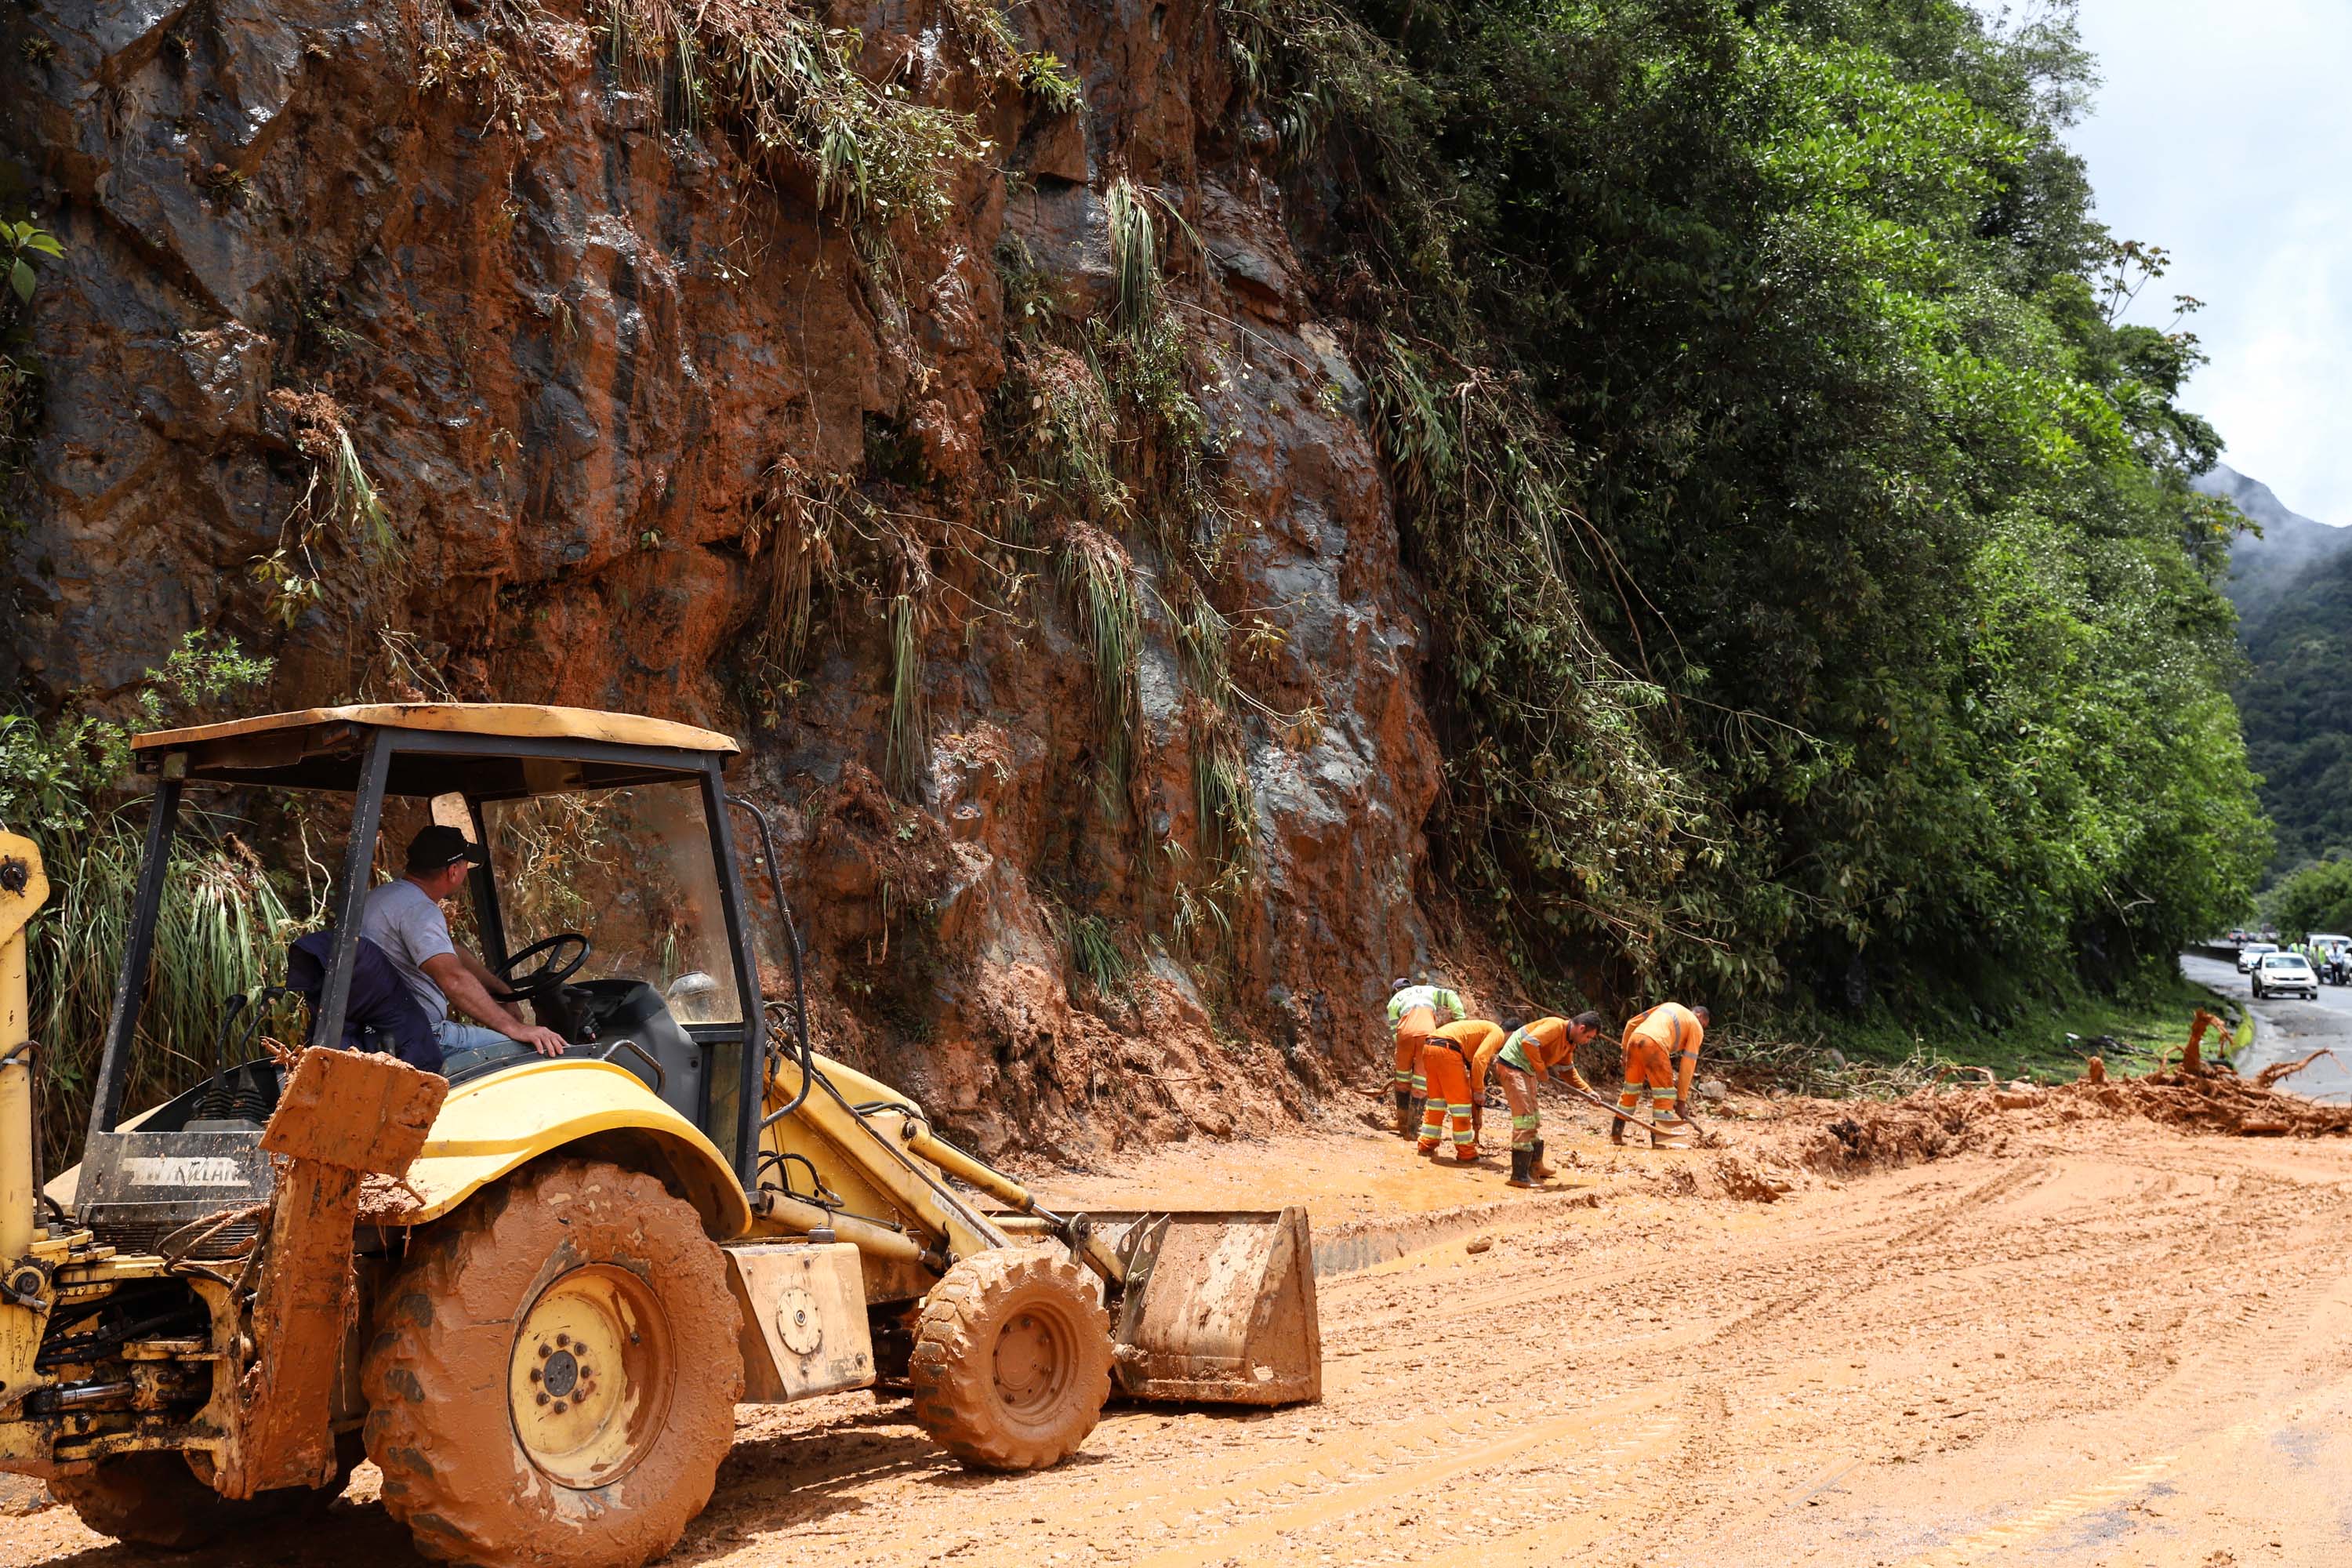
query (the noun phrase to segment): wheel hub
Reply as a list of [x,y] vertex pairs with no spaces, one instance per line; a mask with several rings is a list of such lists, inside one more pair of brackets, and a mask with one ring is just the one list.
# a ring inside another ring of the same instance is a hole
[[997,1394],[1007,1409],[1017,1415],[1035,1419],[1050,1415],[1067,1379],[1070,1359],[1066,1350],[1064,1327],[1044,1311],[1033,1310],[1017,1314],[1006,1322],[997,1340],[992,1368]]
[[583,1489],[606,1485],[628,1473],[659,1436],[673,1374],[667,1326],[652,1291],[634,1273],[607,1265],[597,1265],[563,1274],[543,1289],[523,1316],[509,1360],[509,1412],[516,1438],[534,1465],[558,1484]]

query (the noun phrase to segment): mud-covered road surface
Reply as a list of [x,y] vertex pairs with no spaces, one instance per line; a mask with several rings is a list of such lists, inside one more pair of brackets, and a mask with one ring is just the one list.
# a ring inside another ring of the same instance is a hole
[[[1012,1478],[965,1475],[927,1445],[900,1401],[860,1393],[782,1410],[748,1409],[712,1505],[669,1561],[688,1564],[1188,1565],[1391,1562],[1619,1565],[2317,1564],[2352,1559],[2352,1141],[2193,1137],[2131,1119],[2000,1131],[1972,1152],[1842,1183],[1807,1176],[1776,1203],[1709,1196],[1700,1154],[1610,1153],[1587,1118],[1558,1193],[1508,1194],[1497,1172],[1433,1171],[1360,1127],[1159,1154],[1126,1174],[1061,1183],[1066,1197],[1152,1192],[1164,1202],[1231,1204],[1304,1192],[1329,1235],[1367,1215],[1417,1210],[1423,1248],[1321,1284],[1327,1395],[1320,1406],[1246,1415],[1116,1407],[1076,1458],[1052,1472]],[[414,1562],[363,1470],[323,1524],[278,1531],[183,1562],[321,1568]],[[0,1563],[116,1568],[149,1563],[55,1509],[0,1522]],[[1720,1122],[1734,1146],[1769,1144],[1770,1121]]]

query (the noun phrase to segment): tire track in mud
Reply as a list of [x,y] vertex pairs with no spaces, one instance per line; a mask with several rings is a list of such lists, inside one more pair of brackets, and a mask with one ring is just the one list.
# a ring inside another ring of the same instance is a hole
[[[1498,1417],[1517,1431],[1464,1454],[1452,1443],[1440,1443],[1441,1456],[1391,1476],[1375,1453],[1370,1479],[1329,1459],[1286,1479],[1311,1493],[1267,1515],[1255,1514],[1218,1484],[1160,1500],[1171,1510],[1219,1503],[1237,1521],[1204,1539],[1144,1559],[1157,1568],[1174,1568],[1240,1556],[1312,1530],[1318,1549],[1335,1552],[1360,1531],[1333,1525],[1396,1497],[1424,1495],[1475,1466],[1504,1466],[1534,1449],[1539,1457],[1530,1468],[1553,1493],[1531,1510],[1538,1520],[1496,1545],[1507,1561],[1536,1560],[1559,1549],[1568,1522],[1593,1513],[1593,1497],[1577,1482],[1614,1479],[1613,1467],[1634,1449],[1665,1451],[1670,1435],[1690,1439],[1696,1429],[1680,1408],[1688,1403],[1691,1377],[1686,1371],[1650,1395],[1662,1408],[1622,1436],[1608,1439],[1593,1428],[1632,1413],[1611,1404],[1536,1423]],[[1787,1238],[1759,1238],[1744,1247],[1757,1273],[1769,1272],[1781,1285],[1765,1299],[1733,1289],[1752,1304],[1727,1318],[1652,1333],[1580,1340],[1557,1376],[1511,1383],[1516,1409],[1539,1408],[1634,1362],[1654,1368],[1662,1360],[1694,1370],[1721,1359],[1728,1341],[1769,1330],[1876,1267],[1863,1237],[1895,1229],[1880,1245],[1908,1247],[2047,1173],[2039,1164],[1998,1171],[1937,1203],[1932,1212],[1858,1226],[1837,1226],[1805,1247],[1811,1268],[1790,1268]],[[1481,1368],[1493,1362],[1491,1327],[1499,1314],[1537,1309],[1577,1296],[1579,1286],[1605,1281],[1618,1293],[1665,1299],[1697,1281],[1725,1286],[1724,1258],[1688,1257],[1670,1248],[1650,1272],[1630,1276],[1622,1263],[1575,1269],[1529,1287],[1513,1283],[1473,1291],[1448,1304],[1449,1318],[1476,1323],[1484,1332],[1446,1332],[1438,1347],[1464,1338],[1479,1341],[1477,1352],[1457,1364]],[[1580,1459],[1561,1460],[1540,1452],[1580,1431],[1601,1440]],[[1498,1422],[1447,1423],[1444,1434],[1468,1442]],[[1617,1528],[1596,1517],[1592,1530],[1573,1531],[1597,1540]],[[1475,1393],[1491,1395],[1491,1375],[1475,1380]],[[1470,1397],[1475,1384],[1465,1378],[1451,1397]]]
[[[2009,1516],[1920,1553],[1897,1556],[1911,1568],[1958,1568],[2032,1547],[2057,1530],[2145,1493],[2189,1456],[2210,1465],[2218,1447],[2240,1443],[2274,1424],[2270,1413],[2286,1394],[2305,1391],[2290,1374],[2292,1347],[2329,1342],[2324,1315],[2352,1281],[2332,1203],[2315,1210],[2307,1183],[2269,1183],[2223,1215],[2210,1202],[2139,1210],[2132,1239],[2144,1245],[2122,1259],[2106,1247],[2083,1262],[2096,1275],[2051,1281],[2050,1296],[2065,1305],[2116,1292],[2136,1298],[2142,1318],[2115,1357],[2127,1363],[2143,1359],[2147,1349],[2177,1342],[2183,1325],[2196,1321],[2200,1334],[2157,1377],[2134,1379],[2126,1365],[2091,1389],[2085,1408],[2053,1410],[2039,1396],[2032,1418],[2010,1422],[2011,1440],[2039,1432],[2034,1449],[2092,1448],[2104,1456],[2100,1465],[2052,1478],[2065,1490],[2011,1504]],[[2234,1290],[2202,1318],[2179,1298],[2212,1282]],[[2042,1216],[2041,1223],[2079,1228],[2081,1215],[2103,1212],[2086,1204]],[[2033,1329],[2049,1318],[2055,1334],[2080,1330],[2055,1310],[2011,1329]],[[2333,1268],[2312,1268],[2305,1261],[2334,1239]],[[1738,1561],[1783,1564],[1799,1559],[1767,1551]],[[2352,1365],[2352,1354],[2339,1354],[2337,1366]],[[2148,1302],[2152,1281],[2162,1303]],[[1982,1315],[1962,1310],[1953,1319]]]
[[[1335,1556],[1364,1530],[1363,1512],[1402,1506],[1417,1529],[1440,1522],[1451,1533],[1459,1525],[1457,1502],[1447,1502],[1446,1487],[1470,1477],[1477,1478],[1481,1493],[1497,1485],[1497,1477],[1534,1452],[1546,1485],[1593,1475],[1613,1475],[1640,1450],[1661,1444],[1685,1419],[1678,1411],[1659,1408],[1680,1394],[1677,1388],[1615,1398],[1548,1421],[1508,1421],[1509,1435],[1403,1465],[1375,1467],[1339,1484],[1241,1521],[1208,1538],[1171,1546],[1139,1559],[1139,1568],[1189,1568],[1249,1555],[1274,1544],[1311,1546]],[[1546,1450],[1580,1435],[1597,1439],[1565,1463],[1549,1458]],[[1602,1425],[1642,1416],[1631,1431],[1611,1437],[1598,1431]]]
[[[1942,1200],[1927,1216],[1893,1216],[1864,1224],[1833,1226],[1814,1236],[1766,1236],[1743,1241],[1737,1257],[1668,1249],[1649,1270],[1632,1271],[1621,1258],[1546,1273],[1538,1282],[1480,1291],[1450,1316],[1457,1320],[1478,1309],[1475,1323],[1464,1327],[1433,1324],[1432,1336],[1411,1349],[1391,1352],[1391,1359],[1426,1353],[1432,1347],[1483,1338],[1488,1312],[1527,1311],[1572,1298],[1589,1307],[1591,1295],[1634,1294],[1668,1300],[1700,1285],[1754,1300],[1756,1287],[1774,1293],[1727,1324],[1713,1325],[1705,1336],[1712,1341],[1735,1329],[1755,1331],[1803,1310],[1857,1273],[1874,1273],[1885,1267],[1887,1255],[1947,1228],[1970,1211],[2000,1201],[2008,1192],[2043,1174],[2040,1165],[2000,1171]],[[1653,1336],[1581,1337],[1577,1347],[1580,1358],[1604,1354]],[[1828,1255],[1828,1272],[1817,1262],[1801,1268],[1790,1260],[1792,1247]],[[1787,1276],[1804,1276],[1793,1293],[1783,1293]],[[1327,1311],[1327,1344],[1339,1337]]]
[[[1917,1265],[1893,1290],[1866,1289],[1808,1328],[1816,1337],[1835,1340],[1845,1322],[1899,1322],[1908,1331],[1927,1325],[1912,1307],[1921,1298],[1948,1293],[1960,1303],[1937,1318],[1980,1322],[1988,1298],[1981,1279],[1954,1278],[1984,1268],[1973,1259],[1993,1256],[1999,1273],[2042,1279],[2048,1297],[2077,1307],[2084,1298],[2117,1291],[2145,1300],[2150,1279],[2181,1280],[2186,1270],[2242,1277],[2248,1262],[2262,1262],[2264,1281],[2280,1273],[2280,1231],[2319,1228],[2306,1212],[2293,1212],[2285,1191],[2217,1226],[2207,1203],[2144,1205],[2133,1211],[2126,1228],[2131,1244],[2119,1258],[2115,1236],[2084,1235],[2088,1221],[2113,1218],[2112,1206],[2096,1196],[2030,1215],[2024,1237],[2003,1226],[1972,1245],[1930,1249],[1927,1257],[1889,1258],[1888,1266]],[[2236,1299],[2189,1356],[2137,1394],[2121,1382],[2093,1392],[2088,1408],[2056,1418],[2078,1442],[2086,1419],[2125,1457],[2144,1450],[2147,1435],[2161,1432],[2173,1446],[2224,1397],[2235,1407],[2260,1398],[2277,1377],[2246,1377],[2248,1365],[2273,1366],[2275,1347],[2307,1331],[2322,1298],[2340,1282],[2335,1276],[2308,1271],[2282,1275],[2291,1289]],[[2141,1490],[2178,1458],[2169,1450],[2098,1476],[2003,1524],[2009,1533],[1984,1532],[1969,1551],[1995,1551],[2028,1541]],[[1702,1443],[1695,1443],[1674,1465],[1676,1489],[1706,1486],[1717,1469]],[[1675,1552],[1676,1535],[1669,1521],[1655,1529],[1631,1531],[1618,1543],[1632,1556]],[[2175,1310],[2141,1337],[2166,1338],[2187,1314]],[[1994,1199],[2024,1190],[2022,1182],[1979,1187],[1975,1195]],[[1945,1215],[1906,1234],[1916,1243],[1937,1233]],[[2037,1400],[2039,1426],[2054,1424],[2045,1400]],[[2010,1263],[2017,1251],[2039,1255],[2032,1266]],[[2079,1272],[2053,1280],[2065,1264],[2080,1265]],[[1946,1556],[1930,1555],[1934,1568],[1950,1568]],[[1784,1489],[1776,1510],[1786,1508],[1793,1489]],[[1950,1435],[1966,1444],[1973,1436],[1961,1428]],[[1726,1395],[1739,1398],[1738,1379]]]

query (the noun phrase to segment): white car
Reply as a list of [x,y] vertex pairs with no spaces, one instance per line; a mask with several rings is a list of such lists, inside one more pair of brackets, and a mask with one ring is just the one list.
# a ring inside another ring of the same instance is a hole
[[2251,942],[2241,945],[2237,957],[2237,969],[2242,973],[2251,973],[2254,969],[2257,960],[2263,955],[2278,952],[2279,949],[2275,944],[2263,942]]
[[2273,995],[2299,994],[2316,1001],[2319,985],[2317,975],[2301,954],[2273,951],[2262,956],[2252,973],[2252,986],[2253,996],[2265,999]]

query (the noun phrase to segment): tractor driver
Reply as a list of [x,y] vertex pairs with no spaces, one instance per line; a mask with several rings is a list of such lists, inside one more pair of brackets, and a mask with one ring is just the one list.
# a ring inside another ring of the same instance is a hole
[[[514,1041],[545,1056],[562,1056],[567,1043],[555,1030],[526,1023],[494,998],[492,987],[503,984],[480,959],[455,944],[441,903],[460,894],[471,866],[487,864],[483,852],[454,827],[436,824],[421,829],[408,845],[405,875],[372,891],[366,901],[360,933],[383,949],[432,1023],[446,1056],[465,1052],[493,1052]],[[479,1024],[459,1023],[449,1016],[452,1005]]]

